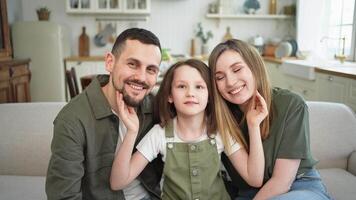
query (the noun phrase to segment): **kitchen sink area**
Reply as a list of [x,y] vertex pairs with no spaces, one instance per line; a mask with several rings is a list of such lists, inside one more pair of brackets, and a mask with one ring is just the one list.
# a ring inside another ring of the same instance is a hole
[[356,72],[356,63],[352,62],[348,62],[340,63],[341,62],[335,60],[327,61],[305,60],[287,60],[289,61],[284,61],[282,64],[282,69],[283,73],[299,78],[301,78],[307,80],[315,80],[316,76],[315,74],[316,68],[317,68],[321,70],[328,70],[343,73],[348,73],[355,74]]

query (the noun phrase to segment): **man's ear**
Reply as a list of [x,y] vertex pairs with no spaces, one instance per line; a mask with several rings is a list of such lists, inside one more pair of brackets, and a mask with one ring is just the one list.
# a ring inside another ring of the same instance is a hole
[[115,64],[115,57],[111,52],[107,52],[105,56],[105,69],[110,73],[112,72]]

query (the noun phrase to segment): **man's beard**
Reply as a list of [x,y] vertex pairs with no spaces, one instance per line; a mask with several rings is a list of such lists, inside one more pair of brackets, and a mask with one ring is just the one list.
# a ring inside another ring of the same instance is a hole
[[[113,85],[116,90],[123,94],[123,100],[125,103],[127,105],[131,107],[137,107],[143,102],[144,98],[146,95],[140,100],[136,100],[129,95],[126,91],[124,85],[123,85],[122,89],[116,87],[114,80],[111,81],[113,81]],[[135,79],[133,80],[125,80],[124,83],[125,84],[129,82],[135,83],[140,85],[143,86],[144,89],[148,89],[149,87],[146,83]]]

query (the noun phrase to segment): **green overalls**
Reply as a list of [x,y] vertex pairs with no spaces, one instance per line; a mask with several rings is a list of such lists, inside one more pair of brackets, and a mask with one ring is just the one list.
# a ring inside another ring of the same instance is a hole
[[172,142],[174,137],[172,121],[165,127],[166,145],[166,158],[163,172],[164,178],[162,193],[162,200],[209,200],[207,199],[215,200],[226,200],[230,198],[225,188],[220,172],[220,159],[217,151],[215,135],[210,136],[209,139],[195,143],[176,143]]

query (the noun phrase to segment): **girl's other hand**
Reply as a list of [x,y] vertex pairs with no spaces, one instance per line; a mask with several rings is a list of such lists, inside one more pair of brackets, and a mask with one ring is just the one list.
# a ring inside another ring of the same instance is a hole
[[126,105],[123,99],[123,94],[117,91],[116,94],[116,99],[118,107],[118,115],[125,125],[129,134],[129,132],[136,133],[137,135],[139,128],[139,120],[134,108]]
[[265,119],[268,114],[267,104],[266,103],[264,99],[257,90],[256,92],[256,96],[255,94],[252,100],[252,103],[247,113],[246,118],[247,122],[249,126],[258,126],[259,128],[260,123]]

